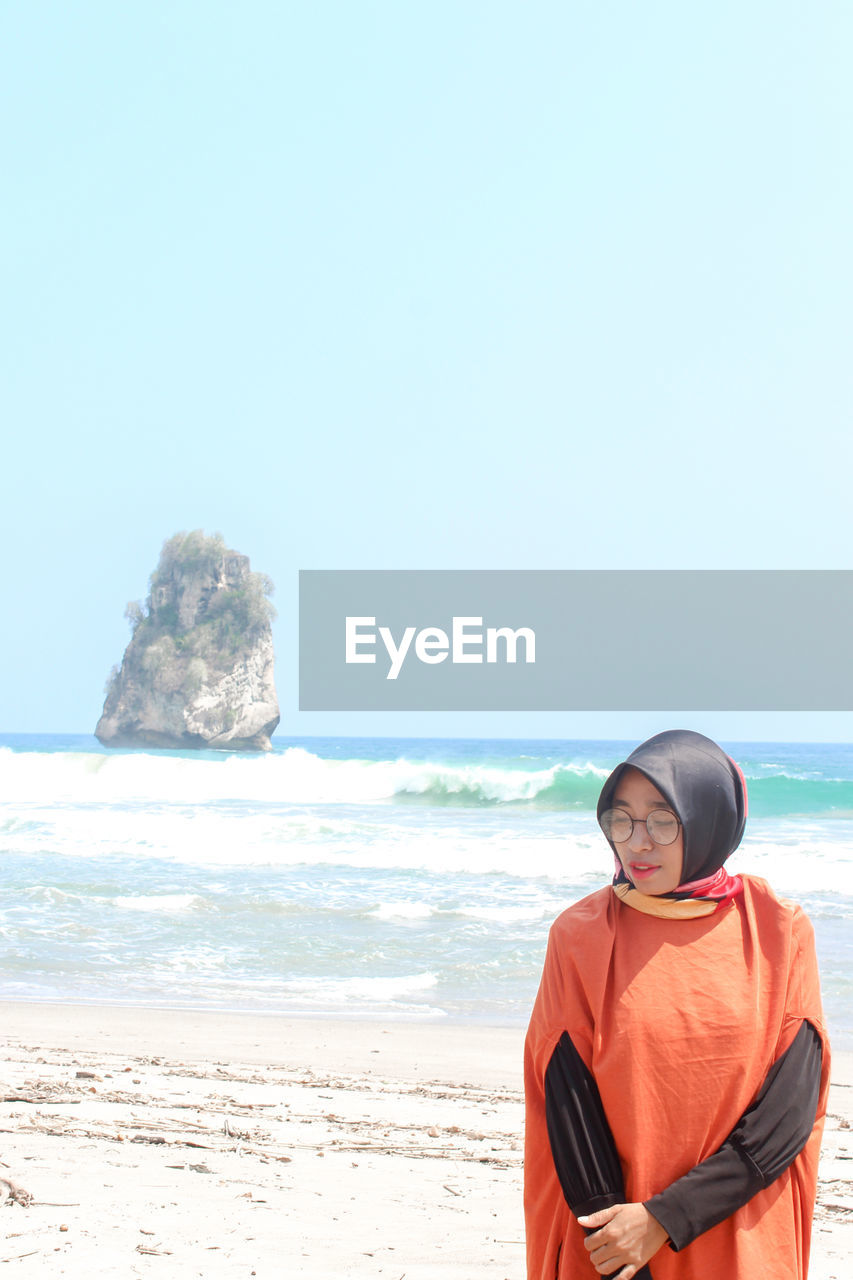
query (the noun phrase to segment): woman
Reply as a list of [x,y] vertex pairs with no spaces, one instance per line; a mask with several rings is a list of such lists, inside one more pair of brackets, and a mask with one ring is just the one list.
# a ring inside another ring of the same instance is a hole
[[568,908],[552,926],[542,980],[532,1016],[525,1051],[526,1120],[525,1199],[529,1280],[594,1280],[595,1274],[659,1280],[805,1280],[829,1067],[812,928],[800,907],[779,900],[762,879],[728,875],[723,863],[742,838],[748,803],[741,771],[714,742],[689,730],[661,733],[636,749],[607,779],[598,802],[598,820],[617,858],[614,883]]

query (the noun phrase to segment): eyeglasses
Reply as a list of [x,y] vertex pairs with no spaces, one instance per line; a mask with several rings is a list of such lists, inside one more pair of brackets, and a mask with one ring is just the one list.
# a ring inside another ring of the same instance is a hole
[[677,839],[682,822],[669,810],[656,810],[650,813],[645,820],[632,818],[624,809],[609,809],[602,814],[599,820],[603,833],[617,845],[629,840],[633,833],[635,823],[639,822],[646,826],[647,834],[653,842],[663,846],[671,844]]

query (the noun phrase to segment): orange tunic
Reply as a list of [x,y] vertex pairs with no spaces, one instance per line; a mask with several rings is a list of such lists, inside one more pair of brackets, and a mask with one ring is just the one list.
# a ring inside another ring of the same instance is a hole
[[644,1201],[665,1188],[719,1148],[758,1093],[771,1066],[791,1044],[803,1019],[815,1026],[823,1042],[821,1094],[814,1129],[803,1151],[783,1174],[730,1217],[676,1253],[665,1245],[648,1264],[655,1280],[806,1280],[819,1149],[829,1078],[829,1051],[824,1027],[812,926],[800,908],[777,898],[765,881],[744,876],[744,893],[731,905],[706,917],[672,920],[646,915],[619,901],[608,886],[567,909],[552,926],[542,980],[531,1018],[525,1050],[526,1120],[525,1186],[528,1280],[594,1280],[596,1274],[583,1243],[584,1235],[565,1202],[552,1159],[545,1119],[544,1075],[560,1035],[567,1031],[597,1084],[622,1164],[627,1202]]

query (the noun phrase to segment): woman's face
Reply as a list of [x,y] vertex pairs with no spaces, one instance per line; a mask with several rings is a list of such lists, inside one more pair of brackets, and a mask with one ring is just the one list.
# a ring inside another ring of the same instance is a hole
[[[626,842],[614,844],[624,871],[634,886],[644,894],[657,895],[671,893],[681,882],[683,859],[683,830],[680,826],[676,841],[668,845],[657,845],[649,836],[643,821],[635,821],[632,834]],[[610,803],[613,808],[623,809],[631,818],[644,820],[655,810],[674,812],[656,787],[637,769],[629,767],[622,772]]]

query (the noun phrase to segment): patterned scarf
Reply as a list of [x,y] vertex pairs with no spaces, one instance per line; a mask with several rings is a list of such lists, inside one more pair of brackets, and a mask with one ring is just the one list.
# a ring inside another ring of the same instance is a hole
[[614,891],[621,901],[642,913],[663,918],[686,919],[709,915],[731,904],[743,891],[743,885],[740,875],[731,876],[723,866],[710,876],[680,885],[670,894],[656,896],[643,894],[633,886],[617,859],[617,872],[613,884]]

